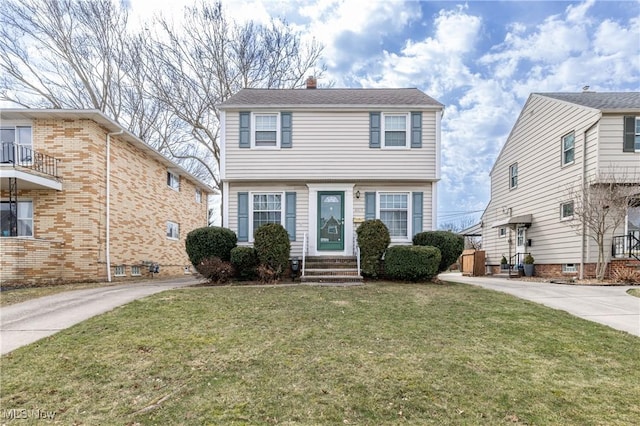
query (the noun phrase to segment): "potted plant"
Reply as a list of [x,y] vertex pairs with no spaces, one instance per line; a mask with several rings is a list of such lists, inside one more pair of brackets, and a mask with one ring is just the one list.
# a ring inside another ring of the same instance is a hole
[[503,271],[508,269],[508,262],[505,256],[503,255],[500,262],[501,266],[501,270]]
[[524,270],[525,276],[529,277],[533,276],[534,272],[534,258],[531,254],[527,254],[527,255],[524,259]]

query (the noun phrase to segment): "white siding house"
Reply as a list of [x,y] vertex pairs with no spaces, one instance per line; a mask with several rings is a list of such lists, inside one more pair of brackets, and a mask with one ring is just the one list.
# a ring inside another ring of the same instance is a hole
[[439,179],[440,123],[444,106],[417,89],[317,89],[308,84],[308,89],[243,89],[218,107],[222,110],[221,160],[221,177],[223,189],[223,225],[236,232],[240,244],[252,244],[254,231],[260,224],[271,222],[281,223],[289,232],[292,246],[291,256],[301,257],[303,253],[313,256],[351,257],[355,252],[355,232],[360,222],[370,218],[380,218],[388,225],[394,244],[410,243],[414,233],[435,229],[436,201],[436,184]]
[[[530,95],[491,171],[491,200],[482,217],[483,248],[486,252],[488,269],[495,274],[499,269],[502,255],[513,265],[520,264],[527,252],[535,257],[536,274],[544,276],[593,276],[598,249],[586,230],[576,224],[569,192],[605,173],[635,190],[640,200],[640,93],[605,93],[584,92],[580,93],[534,93]],[[640,201],[634,201],[628,207],[625,223],[607,237],[605,255],[634,259],[629,242],[640,237]],[[617,236],[625,237],[625,253],[611,251]]]

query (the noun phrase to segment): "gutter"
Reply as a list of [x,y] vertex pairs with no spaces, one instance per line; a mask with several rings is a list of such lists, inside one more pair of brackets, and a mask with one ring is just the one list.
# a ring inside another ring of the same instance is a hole
[[107,133],[106,138],[106,202],[106,218],[105,241],[105,255],[107,278],[107,283],[112,281],[111,277],[110,246],[110,176],[111,172],[110,165],[110,148],[111,136],[121,135],[125,131],[121,129],[120,131],[109,133]]

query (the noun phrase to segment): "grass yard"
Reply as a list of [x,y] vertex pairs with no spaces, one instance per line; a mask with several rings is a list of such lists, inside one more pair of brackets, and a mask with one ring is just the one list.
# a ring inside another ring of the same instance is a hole
[[635,424],[640,418],[640,338],[499,293],[464,285],[370,284],[358,287],[198,287],[162,293],[122,307],[2,357],[0,409],[6,414],[11,409],[54,411],[60,424],[169,425],[235,424],[372,425],[391,424],[540,425]]
[[631,289],[626,292],[631,295],[636,297],[640,297],[640,288],[636,289]]

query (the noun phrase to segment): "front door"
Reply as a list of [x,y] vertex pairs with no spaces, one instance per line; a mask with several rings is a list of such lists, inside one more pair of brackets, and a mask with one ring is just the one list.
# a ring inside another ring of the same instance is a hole
[[526,227],[517,227],[516,232],[516,252],[517,256],[516,259],[516,263],[519,264],[523,263],[524,259],[524,254],[526,251]]
[[344,251],[344,191],[322,191],[318,193],[318,205],[317,232],[318,238],[317,247],[319,251]]

